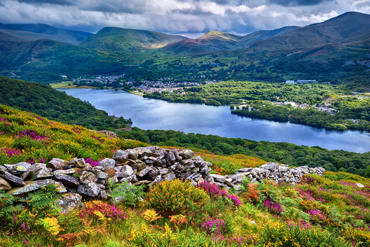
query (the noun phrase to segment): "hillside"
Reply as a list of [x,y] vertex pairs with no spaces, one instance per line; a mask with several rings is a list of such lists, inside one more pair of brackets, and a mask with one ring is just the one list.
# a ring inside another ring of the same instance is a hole
[[273,30],[268,30],[258,31],[248,35],[244,36],[240,36],[222,32],[215,31],[211,31],[198,38],[194,39],[188,39],[167,45],[163,50],[176,54],[182,54],[186,55],[208,53],[213,53],[219,51],[230,51],[240,49],[246,47],[250,44],[256,41],[265,39],[274,36],[282,34],[298,27],[284,27],[279,29]]
[[186,38],[181,36],[175,35],[168,35],[163,33],[150,31],[129,29],[118,28],[112,27],[105,27],[97,33],[79,45],[82,47],[117,54],[128,54],[140,52],[160,48],[166,46],[167,44],[186,39]]
[[1,41],[0,37],[0,75],[12,75],[19,78],[31,81],[44,82],[48,82],[61,79],[60,75],[66,75],[69,77],[75,77],[88,74],[96,74],[119,73],[116,71],[122,71],[124,67],[122,64],[118,63],[116,59],[100,53],[65,43],[49,40],[39,40],[27,42],[15,42]]
[[121,118],[115,121],[106,112],[97,109],[87,102],[85,102],[67,95],[63,92],[60,92],[48,86],[37,83],[18,80],[5,77],[0,77],[0,104],[4,104],[21,110],[29,111],[50,119],[70,124],[77,124],[92,129],[111,129],[113,130],[127,126],[127,125],[131,121]]
[[[226,181],[225,176],[219,176],[216,164],[224,160],[231,161],[230,157],[217,156],[198,150],[195,155],[207,156],[215,164],[207,163],[216,174],[209,174],[210,180],[184,181],[171,179],[153,184],[151,189],[145,185],[149,181],[127,182],[132,177],[142,177],[145,172],[157,170],[168,172],[168,168],[152,167],[149,162],[165,151],[168,158],[165,163],[180,159],[188,162],[192,159],[200,162],[202,157],[193,157],[194,153],[190,150],[180,151],[172,147],[165,149],[154,147],[132,149],[148,145],[135,141],[110,138],[78,126],[71,126],[49,120],[33,114],[16,110],[0,104],[0,141],[2,148],[0,152],[0,230],[0,246],[7,246],[50,246],[97,246],[101,247],[146,246],[181,246],[185,247],[212,246],[289,246],[316,247],[323,246],[346,247],[352,246],[365,247],[370,245],[370,180],[357,175],[332,172],[305,174],[295,186],[289,182],[276,182],[266,179],[251,183],[246,172],[249,168],[241,169],[237,174],[227,177],[228,183],[238,181],[241,185],[235,188],[221,187]],[[252,169],[256,174],[275,165],[278,172],[284,174],[287,170],[297,172],[307,168],[294,168],[271,163]],[[243,163],[244,167],[260,165],[253,157],[241,156],[234,158],[234,162]],[[128,156],[146,160],[150,164],[134,163]],[[146,166],[138,172],[130,167]],[[174,169],[189,169],[185,164]],[[21,186],[22,178],[28,179]],[[10,183],[14,188],[9,191]],[[284,180],[290,180],[287,174]],[[154,154],[153,149],[160,152]],[[128,160],[125,165],[120,163]]]
[[88,37],[92,35],[91,33],[65,30],[56,28],[45,24],[0,24],[0,31],[7,34],[15,37],[20,40],[29,41],[35,41],[41,39],[47,39],[67,43],[73,45],[77,45],[88,38]]

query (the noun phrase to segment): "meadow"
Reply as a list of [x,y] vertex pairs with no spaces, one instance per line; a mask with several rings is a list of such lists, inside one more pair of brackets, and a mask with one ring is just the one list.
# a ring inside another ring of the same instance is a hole
[[[316,175],[307,175],[295,186],[285,183],[276,183],[266,180],[262,183],[253,184],[245,179],[240,194],[232,190],[226,191],[213,184],[203,182],[194,187],[188,182],[177,180],[162,182],[152,188],[110,182],[109,200],[104,201],[84,198],[85,207],[71,211],[67,214],[62,214],[54,202],[62,197],[54,185],[49,185],[40,190],[19,198],[0,191],[0,246],[103,246],[107,247],[130,246],[305,246],[370,246],[370,180],[358,175],[342,172],[326,172],[323,177]],[[0,104],[0,162],[9,164],[25,161],[30,163],[47,162],[55,157],[69,160],[74,157],[85,158],[91,163],[107,157],[112,157],[115,150],[149,145],[142,142],[126,139],[111,138],[80,126],[51,121],[34,114],[17,110]],[[245,155],[218,155],[199,149],[194,149],[195,154],[214,164],[213,172],[221,174],[230,174],[241,167],[256,167],[265,163],[264,160]],[[117,197],[125,198],[117,203]],[[165,148],[176,148],[171,145]]]

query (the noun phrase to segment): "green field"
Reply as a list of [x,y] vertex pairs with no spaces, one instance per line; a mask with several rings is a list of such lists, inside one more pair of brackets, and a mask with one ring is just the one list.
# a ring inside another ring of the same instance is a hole
[[58,88],[64,88],[69,87],[73,85],[73,82],[71,81],[64,81],[66,82],[56,83],[50,84],[51,87],[55,89]]

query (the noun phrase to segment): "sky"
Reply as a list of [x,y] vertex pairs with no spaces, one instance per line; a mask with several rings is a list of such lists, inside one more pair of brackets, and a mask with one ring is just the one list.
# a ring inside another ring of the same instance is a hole
[[247,34],[257,30],[269,30],[287,26],[301,26],[324,21],[349,11],[355,11],[370,14],[370,0],[0,0],[0,23],[43,23],[66,29],[86,31],[95,33],[105,26],[149,30],[175,34],[182,34],[191,37],[213,30],[239,34]]

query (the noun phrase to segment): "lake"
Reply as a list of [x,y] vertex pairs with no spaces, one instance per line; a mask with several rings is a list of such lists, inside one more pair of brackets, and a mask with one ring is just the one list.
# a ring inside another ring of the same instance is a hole
[[281,142],[285,142],[308,146],[319,146],[330,150],[339,149],[361,153],[370,151],[370,138],[369,133],[357,131],[350,131],[342,132],[315,128],[307,126],[288,123],[280,123],[271,121],[254,119],[232,115],[228,106],[223,106],[219,107],[184,103],[170,103],[162,100],[148,99],[132,94],[123,91],[91,89],[59,89],[59,91],[63,91],[72,96],[89,102],[97,108],[105,111],[110,115],[121,116],[127,119],[131,118],[133,122],[133,126],[148,130],[172,130],[181,131],[185,133],[192,133],[209,134],[232,138],[244,138],[258,141]]

